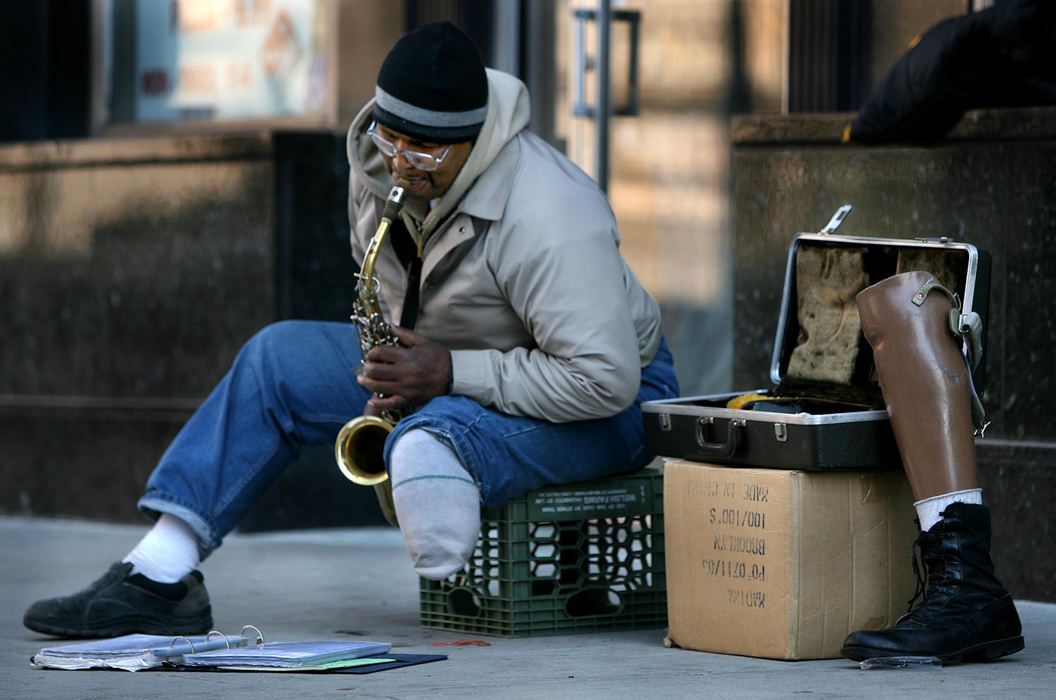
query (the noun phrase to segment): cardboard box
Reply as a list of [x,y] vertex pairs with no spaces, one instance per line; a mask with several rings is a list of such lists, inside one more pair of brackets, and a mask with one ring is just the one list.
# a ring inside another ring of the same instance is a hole
[[887,627],[903,614],[916,586],[910,556],[917,533],[912,493],[903,471],[827,472],[723,467],[673,458],[664,465],[664,501],[669,641],[681,648],[777,659],[837,658],[845,636],[852,630]]

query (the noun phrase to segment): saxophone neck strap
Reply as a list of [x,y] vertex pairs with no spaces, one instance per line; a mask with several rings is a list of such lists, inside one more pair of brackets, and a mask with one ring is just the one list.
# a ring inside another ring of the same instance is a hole
[[402,311],[399,325],[404,328],[414,330],[419,310],[420,302],[419,298],[421,282],[422,259],[416,256],[411,261],[407,269],[407,283]]

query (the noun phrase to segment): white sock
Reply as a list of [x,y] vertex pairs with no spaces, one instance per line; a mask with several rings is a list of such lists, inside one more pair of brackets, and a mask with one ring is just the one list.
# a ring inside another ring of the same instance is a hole
[[941,518],[941,514],[947,506],[955,502],[982,505],[981,488],[976,488],[943,494],[925,499],[914,503],[922,532],[928,532]]
[[425,430],[410,430],[402,436],[393,447],[390,466],[393,498],[401,530],[416,573],[425,578],[441,580],[463,567],[474,550],[480,534],[480,495],[476,484],[461,464],[453,449]]
[[175,583],[195,569],[199,563],[199,544],[198,537],[184,521],[170,514],[163,513],[152,528],[122,561],[133,563],[133,573],[139,573],[152,580],[162,583]]

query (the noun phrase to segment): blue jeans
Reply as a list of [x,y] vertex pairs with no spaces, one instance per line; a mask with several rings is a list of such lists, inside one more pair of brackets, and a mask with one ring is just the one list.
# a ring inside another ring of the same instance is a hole
[[[203,559],[214,550],[286,467],[296,461],[302,446],[333,445],[343,424],[362,413],[370,394],[354,378],[361,354],[352,324],[286,320],[266,327],[245,344],[226,375],[178,434],[151,475],[138,508],[149,514],[168,512],[184,520],[198,534]],[[460,396],[438,396],[398,423],[386,443],[385,460],[399,435],[412,428],[427,429],[451,445],[480,488],[482,504],[499,508],[510,499],[546,484],[578,481],[640,469],[653,458],[644,445],[641,401],[677,397],[678,389],[670,353],[663,342],[655,360],[643,370],[641,387],[635,405],[610,418],[564,423],[505,415]]]

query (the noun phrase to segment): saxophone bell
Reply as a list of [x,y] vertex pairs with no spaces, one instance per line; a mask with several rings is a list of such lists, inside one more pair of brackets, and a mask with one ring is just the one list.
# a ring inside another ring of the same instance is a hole
[[380,417],[365,415],[354,418],[346,423],[339,432],[335,445],[335,456],[339,469],[350,480],[358,485],[373,486],[386,481],[388,477],[383,460],[383,448],[388,435],[394,429],[394,424]]

